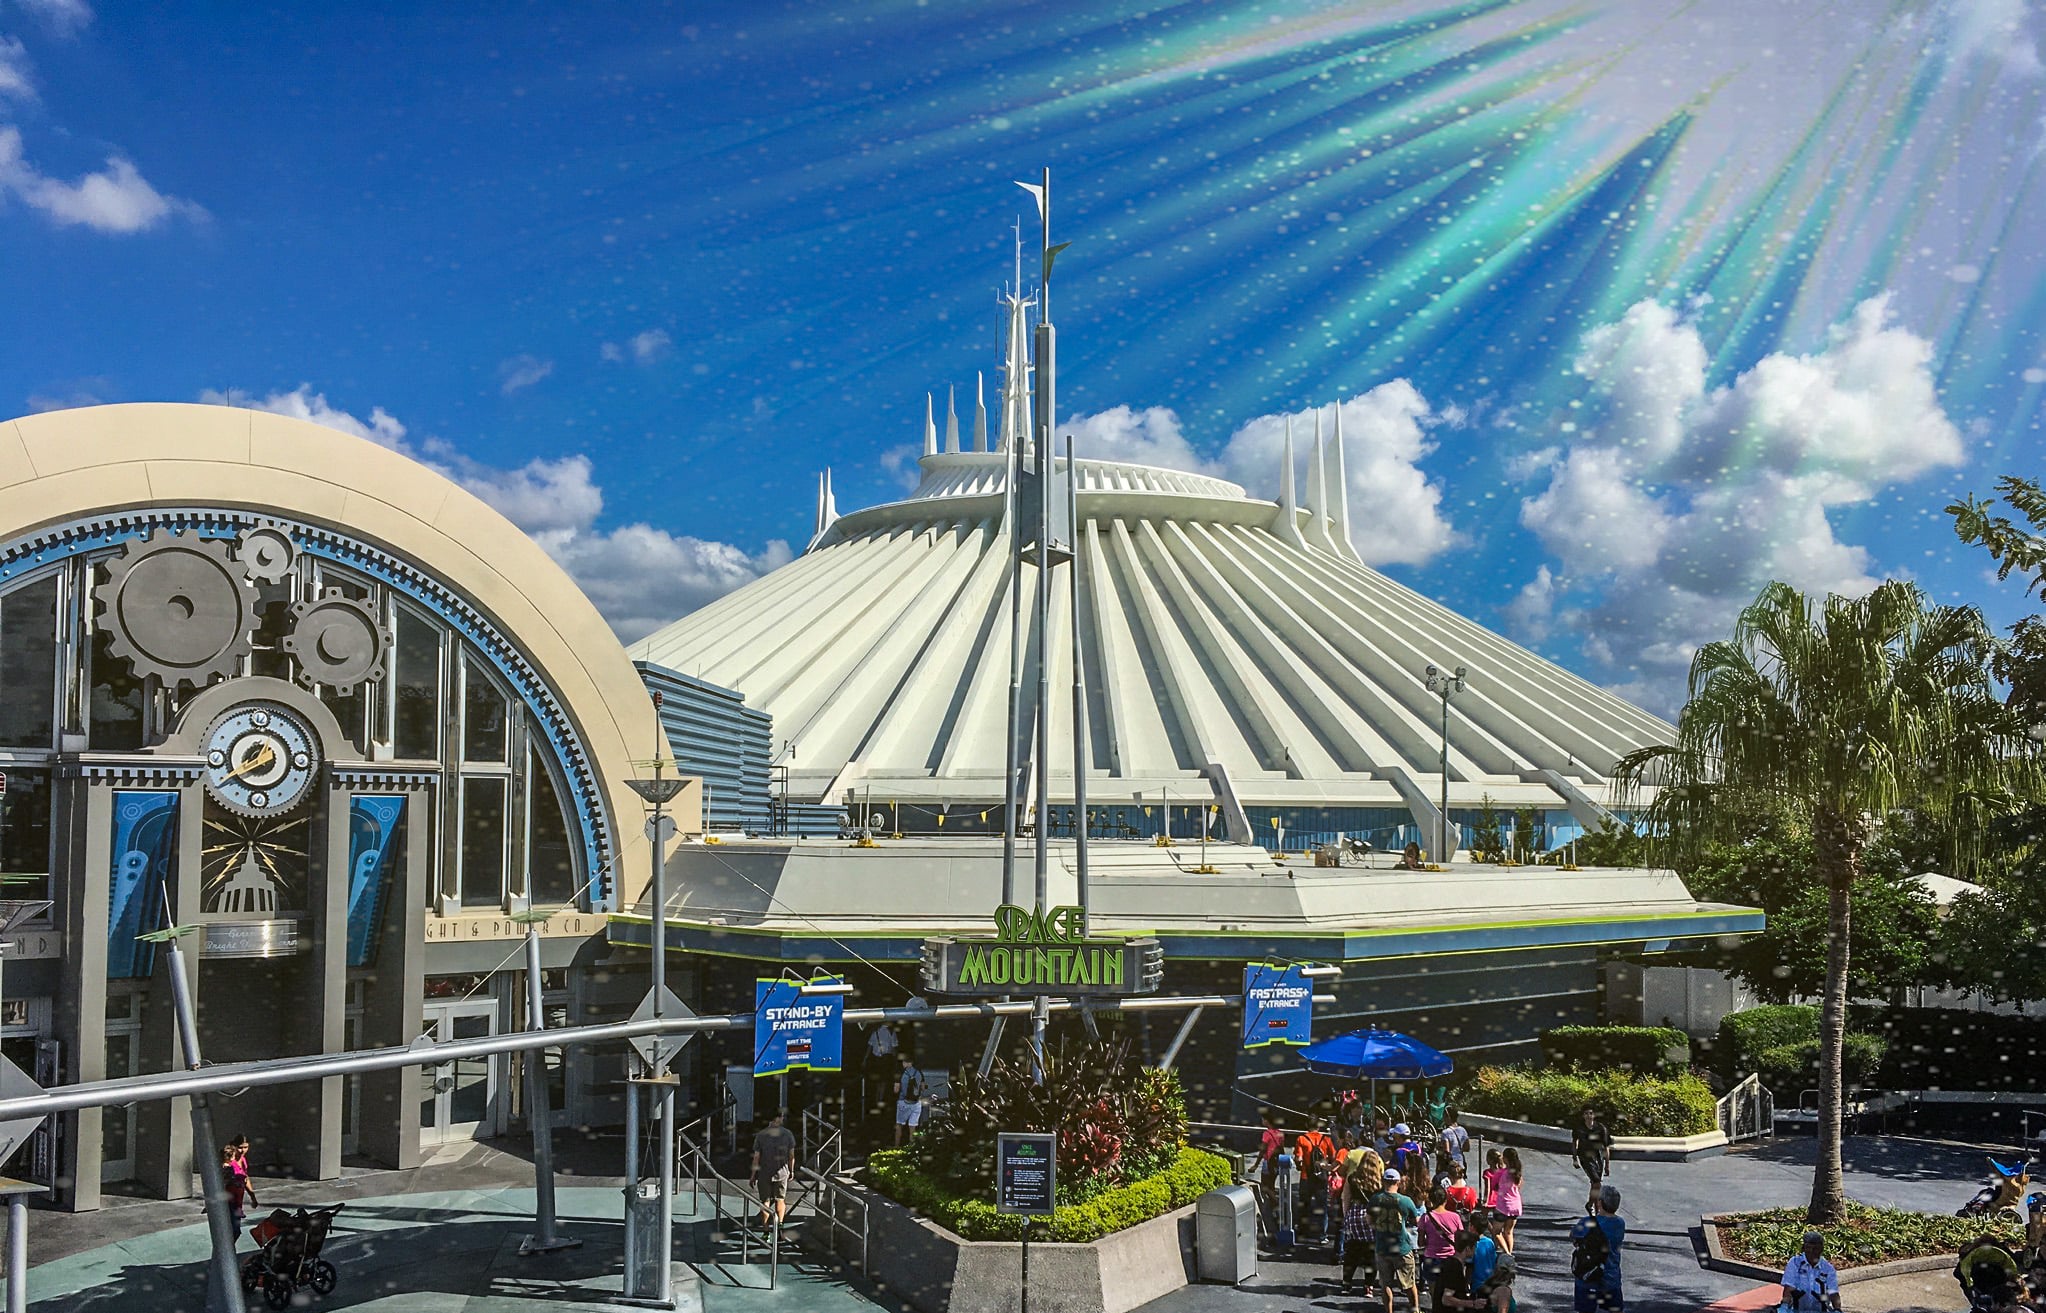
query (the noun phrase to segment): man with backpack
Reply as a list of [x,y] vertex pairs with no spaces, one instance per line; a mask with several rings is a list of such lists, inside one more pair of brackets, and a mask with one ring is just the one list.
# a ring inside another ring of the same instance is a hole
[[1330,1183],[1336,1172],[1336,1146],[1328,1134],[1315,1124],[1300,1135],[1295,1142],[1295,1162],[1299,1177],[1299,1205],[1296,1221],[1297,1233],[1304,1238],[1308,1233],[1310,1218],[1318,1215],[1321,1221],[1320,1237],[1324,1242],[1333,1239],[1340,1248],[1340,1220],[1331,1208]]
[[1574,1313],[1623,1313],[1624,1305],[1620,1254],[1625,1234],[1625,1223],[1617,1214],[1622,1199],[1618,1187],[1608,1184],[1599,1188],[1596,1213],[1589,1213],[1572,1227],[1571,1271],[1574,1281]]
[[1402,1178],[1397,1170],[1387,1169],[1383,1174],[1382,1188],[1371,1197],[1369,1204],[1377,1282],[1383,1292],[1384,1313],[1393,1313],[1396,1291],[1405,1290],[1411,1313],[1419,1313],[1416,1224],[1421,1212],[1412,1200],[1398,1190]]

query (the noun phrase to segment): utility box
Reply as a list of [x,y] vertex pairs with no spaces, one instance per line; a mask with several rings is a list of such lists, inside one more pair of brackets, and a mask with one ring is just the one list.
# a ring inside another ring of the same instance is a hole
[[652,1181],[625,1188],[625,1207],[635,1223],[633,1251],[625,1255],[625,1291],[650,1296],[657,1286],[660,1254],[659,1221],[660,1212],[657,1185]]
[[1254,1192],[1245,1185],[1224,1186],[1200,1196],[1196,1203],[1196,1241],[1198,1276],[1201,1281],[1238,1284],[1257,1274],[1257,1206]]

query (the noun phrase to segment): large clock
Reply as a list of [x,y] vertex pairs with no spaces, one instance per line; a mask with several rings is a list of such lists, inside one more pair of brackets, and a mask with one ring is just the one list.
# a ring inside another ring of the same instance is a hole
[[206,788],[218,802],[232,812],[249,817],[278,816],[297,807],[312,789],[319,763],[319,745],[313,730],[301,715],[277,702],[256,701],[234,706],[217,717],[207,729],[204,740]]

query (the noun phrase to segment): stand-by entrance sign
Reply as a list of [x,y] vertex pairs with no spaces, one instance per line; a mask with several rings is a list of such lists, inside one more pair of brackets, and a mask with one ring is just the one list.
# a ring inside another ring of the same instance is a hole
[[754,1076],[759,1077],[777,1076],[794,1069],[837,1072],[842,1068],[843,996],[817,988],[843,985],[842,977],[817,976],[808,981],[759,977],[756,987]]
[[997,1212],[1003,1214],[1049,1217],[1055,1210],[1056,1136],[1048,1133],[999,1133],[997,1149]]

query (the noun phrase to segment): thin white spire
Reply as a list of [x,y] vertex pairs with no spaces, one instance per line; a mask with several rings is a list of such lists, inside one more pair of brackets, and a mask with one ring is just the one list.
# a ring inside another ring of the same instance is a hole
[[1027,310],[1032,303],[1018,295],[1007,298],[1009,310],[1009,325],[1002,386],[1002,411],[1000,427],[1000,449],[1007,450],[1013,445],[1027,454],[1032,448],[1031,438],[1032,425],[1029,353],[1029,328]]
[[984,374],[977,370],[973,434],[974,451],[979,452],[988,452],[988,431],[987,412],[984,402]]
[[924,429],[923,455],[927,457],[937,455],[937,437],[934,416],[932,395],[927,392],[926,401],[926,415]]
[[1351,536],[1347,475],[1342,423],[1342,405],[1340,400],[1334,404],[1334,436],[1330,454],[1331,464],[1330,478],[1331,490],[1332,534],[1339,554],[1357,557]]
[[944,450],[948,453],[957,455],[960,451],[960,437],[959,422],[956,410],[956,388],[948,383],[948,407]]
[[1304,548],[1306,544],[1298,525],[1295,468],[1295,452],[1293,436],[1293,416],[1289,413],[1285,418],[1283,444],[1283,459],[1281,479],[1280,512],[1276,527],[1280,537],[1291,544]]
[[805,550],[816,547],[838,518],[832,487],[830,471],[828,467],[820,474],[813,535]]
[[1327,446],[1323,429],[1321,408],[1315,409],[1315,428],[1313,456],[1309,465],[1307,499],[1311,514],[1307,537],[1310,545],[1332,551],[1336,549],[1329,521],[1330,511]]

